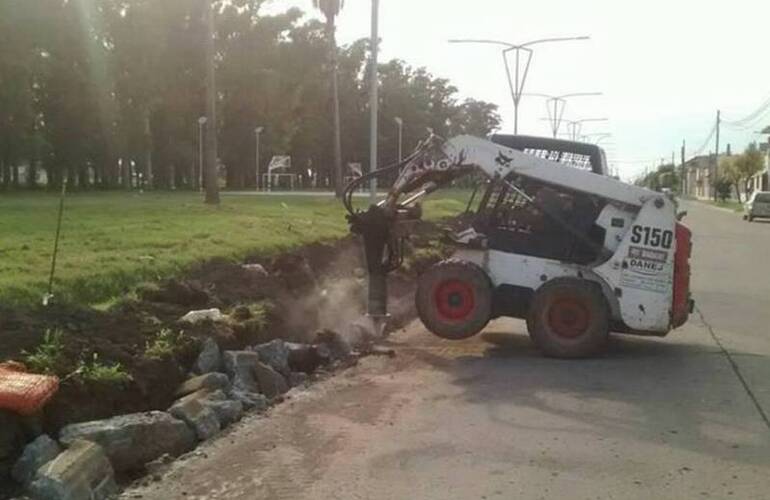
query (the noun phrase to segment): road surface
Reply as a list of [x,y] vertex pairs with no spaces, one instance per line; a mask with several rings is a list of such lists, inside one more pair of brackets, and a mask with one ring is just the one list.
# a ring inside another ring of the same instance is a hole
[[495,321],[480,337],[456,344],[433,338],[417,323],[392,337],[398,353],[396,359],[369,358],[353,369],[319,384],[274,409],[268,417],[250,417],[219,439],[201,447],[195,456],[175,464],[162,480],[125,492],[125,498],[164,499],[522,499],[703,498],[770,499],[770,345],[770,224],[742,222],[739,215],[693,203],[688,221],[694,232],[693,287],[699,310],[687,325],[663,340],[616,336],[606,358],[568,362],[542,358],[532,347],[520,320]]

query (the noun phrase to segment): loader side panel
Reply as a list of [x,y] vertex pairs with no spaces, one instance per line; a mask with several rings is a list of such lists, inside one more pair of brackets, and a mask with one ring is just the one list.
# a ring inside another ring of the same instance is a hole
[[612,258],[594,270],[614,289],[620,307],[621,319],[631,330],[659,334],[670,331],[673,299],[674,259],[677,243],[675,235],[676,226],[675,207],[671,201],[663,197],[657,197],[647,201],[639,212]]

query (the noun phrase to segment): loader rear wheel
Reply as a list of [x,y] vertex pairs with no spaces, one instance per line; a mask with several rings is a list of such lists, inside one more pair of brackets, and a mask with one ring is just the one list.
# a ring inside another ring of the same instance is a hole
[[601,290],[597,285],[583,280],[567,278],[553,280],[538,289],[531,305],[527,323],[531,338],[542,352],[547,356],[559,358],[582,358],[600,354],[606,348],[609,332],[609,311]]
[[420,276],[416,295],[416,305],[419,317],[428,330],[440,337],[451,340],[460,340],[468,338],[480,332],[490,320],[492,307],[492,285],[486,273],[478,266],[467,261],[451,259],[437,263]]

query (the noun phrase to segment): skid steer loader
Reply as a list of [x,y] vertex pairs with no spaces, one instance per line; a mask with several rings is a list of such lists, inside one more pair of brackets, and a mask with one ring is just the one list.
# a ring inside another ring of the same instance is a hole
[[[420,199],[464,176],[478,174],[484,181],[468,208],[474,207],[466,228],[449,236],[457,248],[452,258],[436,264],[419,277],[416,295],[417,313],[428,330],[442,338],[460,340],[478,334],[492,318],[503,316],[525,319],[532,340],[546,356],[569,358],[587,357],[603,352],[610,332],[662,336],[685,323],[694,306],[689,293],[691,233],[679,220],[675,201],[658,193],[621,182],[577,162],[563,162],[564,155],[535,154],[471,136],[458,136],[447,141],[432,135],[402,162],[361,177],[348,186],[344,199],[352,231],[362,236],[369,277],[369,316],[380,326],[387,317],[387,274],[400,266],[410,228],[421,216]],[[371,178],[388,176],[396,180],[383,200],[364,211],[353,209],[352,193]]]

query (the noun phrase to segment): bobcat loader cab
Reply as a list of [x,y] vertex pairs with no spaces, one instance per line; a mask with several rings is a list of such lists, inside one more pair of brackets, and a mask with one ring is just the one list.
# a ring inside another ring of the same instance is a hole
[[[553,148],[525,148],[510,136],[492,138],[514,147],[463,135],[445,141],[434,136],[421,143],[413,154],[402,163],[365,176],[349,186],[345,197],[352,231],[363,236],[369,275],[369,315],[379,322],[387,315],[387,273],[399,267],[409,226],[422,215],[417,200],[464,175],[481,172],[486,181],[482,194],[475,196],[468,227],[450,237],[458,247],[452,258],[435,265],[420,276],[415,300],[419,316],[428,330],[443,338],[459,340],[478,334],[494,317],[507,316],[525,319],[531,338],[546,355],[571,358],[595,355],[604,349],[610,331],[661,336],[686,322],[693,305],[689,293],[690,230],[678,222],[675,202],[657,193],[607,177],[603,153],[586,160],[569,151],[554,153]],[[352,210],[351,193],[362,181],[389,173],[398,175],[386,199],[364,212]]]

